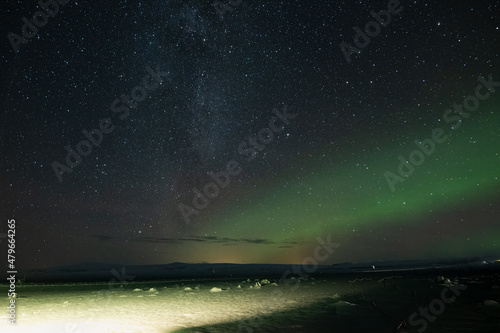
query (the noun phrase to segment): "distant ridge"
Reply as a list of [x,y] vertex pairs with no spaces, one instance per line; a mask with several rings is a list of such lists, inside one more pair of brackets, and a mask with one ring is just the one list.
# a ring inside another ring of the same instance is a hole
[[[218,263],[190,263],[174,262],[167,264],[145,265],[128,265],[101,263],[84,263],[53,267],[45,269],[21,270],[19,276],[25,276],[26,282],[95,282],[99,281],[119,283],[125,283],[135,281],[173,279],[239,278],[254,277],[283,276],[288,270],[287,279],[295,275],[290,273],[297,271],[292,268],[299,265],[281,264],[240,264]],[[371,272],[420,270],[482,268],[490,267],[495,268],[500,267],[500,260],[491,258],[476,258],[454,259],[456,260],[444,259],[427,261],[423,260],[383,261],[356,263],[347,262],[330,265],[319,265],[310,275],[357,273],[366,273]]]

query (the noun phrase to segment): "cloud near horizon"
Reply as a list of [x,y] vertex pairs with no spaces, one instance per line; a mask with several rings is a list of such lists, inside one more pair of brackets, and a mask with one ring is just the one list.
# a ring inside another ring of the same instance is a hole
[[141,243],[155,243],[176,244],[180,244],[193,242],[202,243],[221,244],[226,246],[240,244],[251,244],[274,245],[279,245],[280,248],[289,248],[298,245],[298,241],[284,241],[278,242],[267,239],[232,238],[212,236],[192,236],[188,238],[170,238],[160,237],[142,236],[129,239],[121,237],[94,234],[90,237],[103,241],[129,241]]

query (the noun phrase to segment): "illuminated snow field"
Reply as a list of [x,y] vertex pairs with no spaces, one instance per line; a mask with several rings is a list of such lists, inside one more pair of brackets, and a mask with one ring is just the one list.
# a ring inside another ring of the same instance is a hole
[[[115,284],[22,285],[18,287],[17,310],[17,326],[8,326],[6,310],[1,315],[0,332],[42,332],[59,333],[112,332],[267,332],[397,332],[418,332],[426,326],[425,332],[497,332],[500,328],[500,274],[472,274],[446,277],[438,282],[435,275],[389,273],[346,275],[332,277],[316,276],[316,278],[282,280],[278,278],[211,280],[190,280],[132,283],[122,286]],[[417,314],[410,320],[411,315],[428,306],[435,307],[429,313],[432,322]],[[443,292],[447,300],[455,299],[441,309]],[[458,292],[460,296],[454,297],[453,290]],[[404,321],[407,327],[399,326]]]

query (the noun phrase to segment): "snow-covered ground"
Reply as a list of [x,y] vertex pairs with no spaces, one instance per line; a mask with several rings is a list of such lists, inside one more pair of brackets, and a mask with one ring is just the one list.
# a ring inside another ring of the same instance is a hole
[[0,314],[0,332],[46,332],[55,333],[120,332],[152,332],[157,333],[178,332],[394,332],[401,322],[407,322],[406,332],[417,332],[422,326],[409,324],[409,317],[421,307],[426,307],[441,296],[443,289],[453,286],[466,286],[451,304],[431,321],[428,320],[426,332],[498,332],[500,328],[500,282],[498,276],[452,278],[435,282],[437,278],[404,276],[369,276],[371,275],[294,280],[264,279],[232,280],[190,280],[165,282],[131,283],[124,286],[104,284],[45,285],[25,285],[19,287],[17,302],[17,326],[7,325],[7,310]]

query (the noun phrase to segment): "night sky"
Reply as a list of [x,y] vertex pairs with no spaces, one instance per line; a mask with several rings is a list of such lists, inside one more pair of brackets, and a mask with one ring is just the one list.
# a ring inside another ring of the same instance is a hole
[[[318,236],[341,245],[323,264],[366,261],[500,256],[500,68],[499,64],[500,36],[499,1],[359,1],[222,1],[215,5],[210,0],[172,1],[69,1],[56,10],[30,39],[23,37],[23,16],[29,21],[40,8],[35,1],[2,1],[1,86],[1,233],[6,234],[8,219],[16,218],[17,267],[32,268],[92,262],[130,264],[161,264],[173,262],[248,263],[301,263],[316,248]],[[363,38],[366,23],[376,20],[370,10],[383,24],[369,24],[369,41]],[[391,20],[376,12],[389,9]]]

